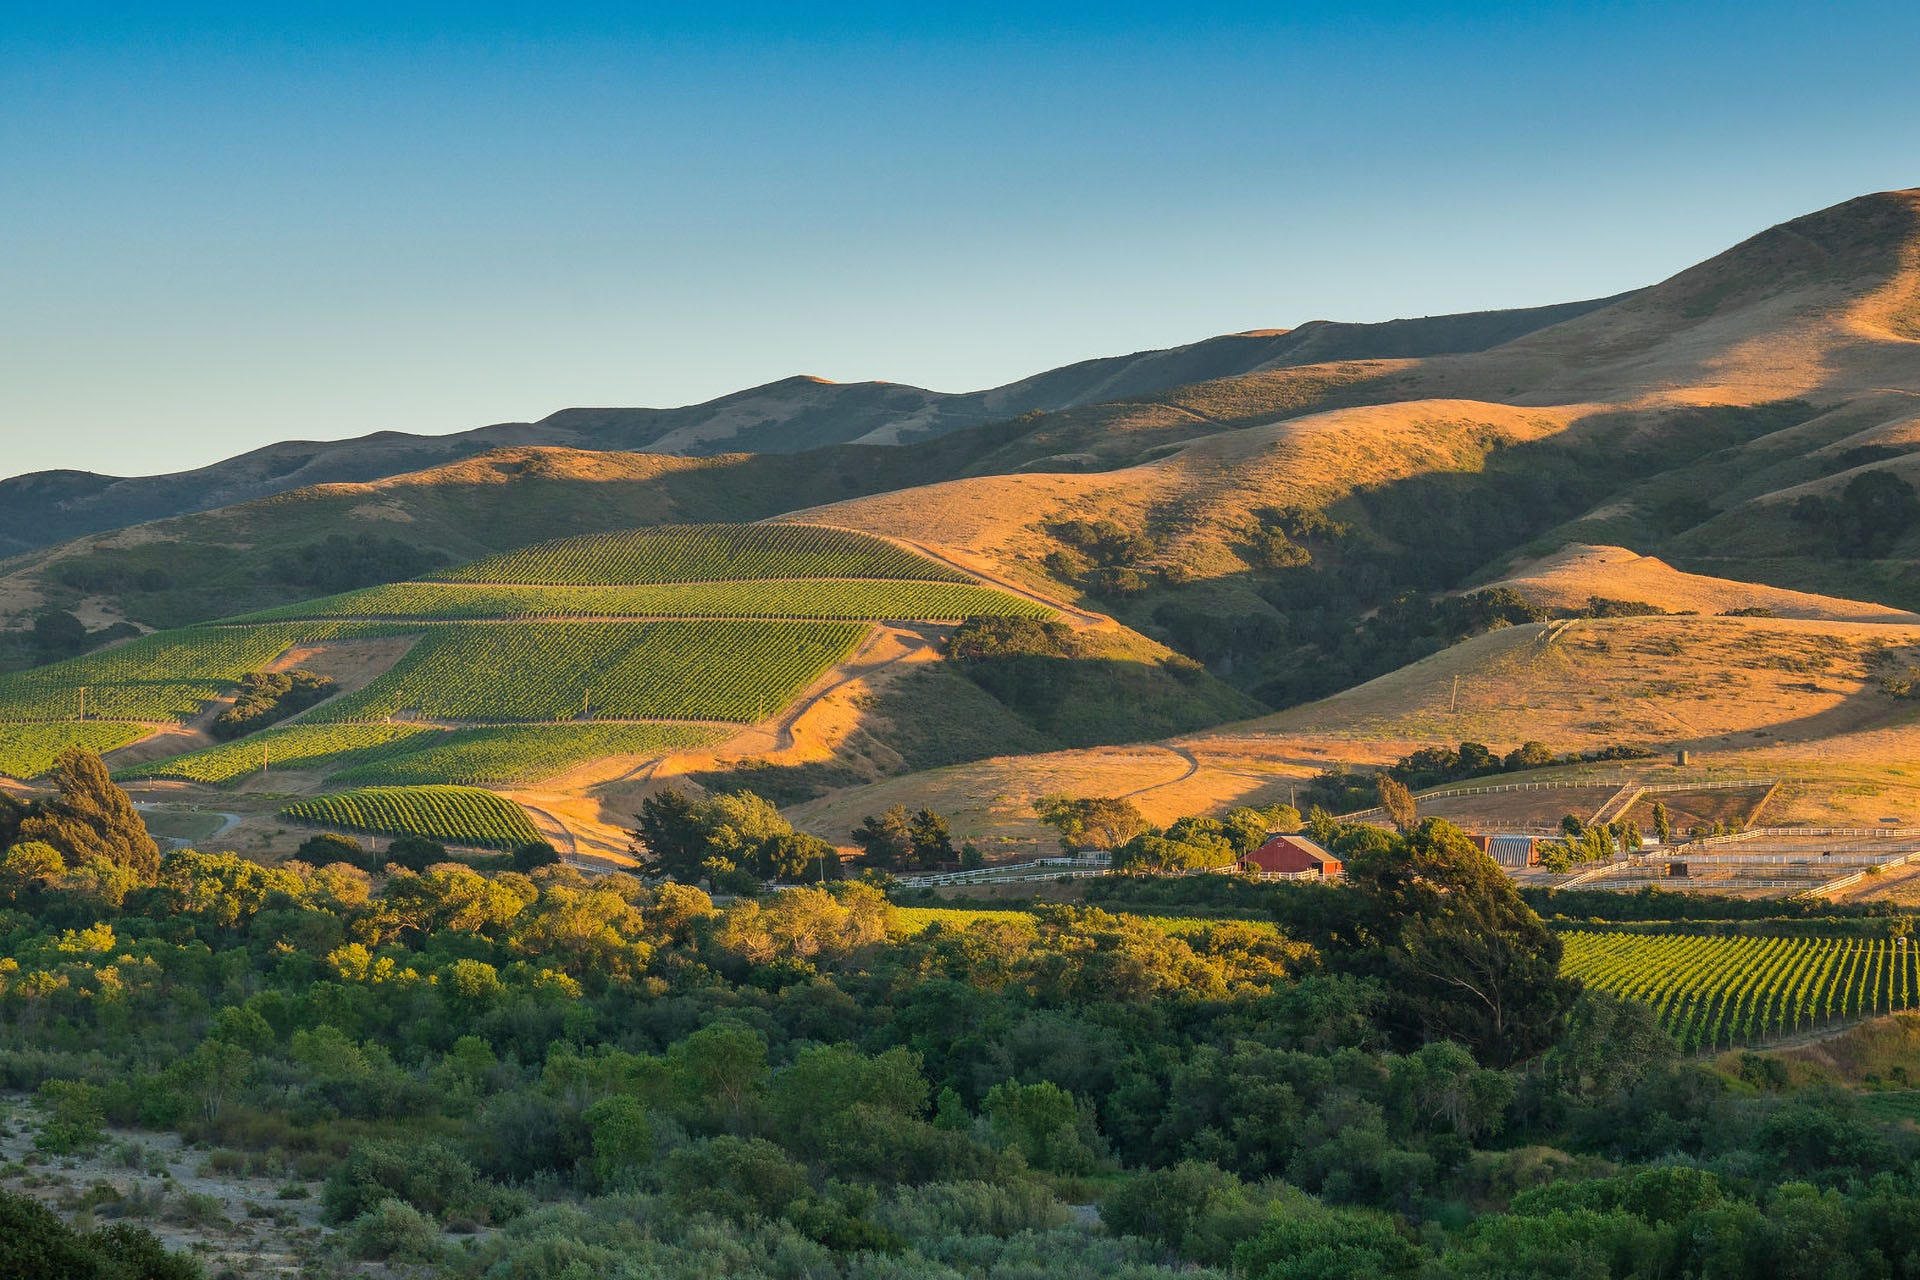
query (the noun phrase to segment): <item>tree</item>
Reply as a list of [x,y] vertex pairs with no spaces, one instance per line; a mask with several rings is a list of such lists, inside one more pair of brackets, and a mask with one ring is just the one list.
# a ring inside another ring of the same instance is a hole
[[51,659],[80,653],[86,648],[88,635],[87,627],[72,613],[59,610],[49,610],[36,617],[32,631],[34,645],[44,657]]
[[1376,782],[1380,803],[1397,829],[1403,834],[1411,830],[1417,818],[1417,803],[1410,790],[1398,780],[1384,773],[1377,776]]
[[913,814],[909,826],[912,854],[915,866],[924,869],[953,862],[955,857],[948,819],[929,808],[922,808]]
[[706,855],[704,841],[693,817],[693,804],[684,793],[674,788],[669,788],[642,801],[636,829],[631,832],[631,849],[639,860],[644,873],[686,883],[695,883],[705,875],[701,865]]
[[906,869],[914,863],[914,823],[903,804],[895,804],[879,815],[868,815],[851,834],[852,839],[863,851],[867,865],[884,870]]
[[557,865],[560,861],[559,854],[547,842],[532,842],[514,848],[511,857],[513,870],[525,874],[544,866]]
[[1884,557],[1920,520],[1920,497],[1908,482],[1886,470],[1869,470],[1853,476],[1837,498],[1819,495],[1805,495],[1793,502],[1790,515],[1826,537],[1841,555],[1851,558]]
[[1458,1039],[1490,1066],[1505,1066],[1529,1058],[1554,1042],[1579,985],[1558,975],[1561,942],[1520,897],[1508,875],[1453,825],[1431,818],[1383,848],[1360,850],[1346,863],[1349,881],[1365,905],[1369,935],[1385,944],[1380,954],[1402,1032],[1412,1042],[1439,1037]]
[[1101,797],[1077,799],[1058,794],[1043,797],[1035,803],[1035,809],[1041,820],[1059,832],[1061,845],[1066,852],[1073,853],[1089,848],[1116,849],[1146,829],[1147,823],[1137,807],[1125,798]]
[[396,864],[408,870],[420,872],[448,860],[447,848],[442,844],[422,836],[408,834],[396,837],[390,843],[383,859],[384,863]]
[[1554,752],[1545,744],[1536,740],[1529,740],[1510,753],[1504,760],[1504,768],[1508,771],[1517,771],[1549,766],[1555,762]]
[[1072,1094],[1047,1081],[1022,1086],[1011,1079],[990,1089],[983,1105],[991,1131],[999,1144],[1019,1150],[1033,1167],[1052,1172],[1083,1175],[1093,1172],[1101,1157],[1101,1144],[1091,1116],[1078,1105]]
[[724,879],[733,891],[751,892],[758,880],[776,877],[771,866],[798,858],[803,862],[818,855],[817,847],[791,841],[794,831],[771,802],[748,790],[717,794],[695,802],[673,788],[642,802],[638,828],[632,833],[634,850],[647,873],[690,884],[705,879],[717,890]]
[[59,852],[69,866],[77,866],[98,858],[128,870],[143,884],[153,884],[159,871],[159,850],[124,790],[113,784],[98,753],[72,747],[59,755],[51,776],[58,790],[57,796],[36,802],[19,826],[18,839],[42,841]]
[[360,841],[347,835],[329,832],[314,835],[303,840],[295,851],[294,858],[317,867],[340,863],[365,869],[372,869],[371,861]]
[[750,868],[764,879],[793,883],[816,882],[825,879],[841,879],[840,859],[834,847],[826,841],[808,833],[791,830],[783,834],[772,836],[763,841]]
[[1920,497],[1908,482],[1886,470],[1871,470],[1855,476],[1842,491],[1841,547],[1844,553],[1856,557],[1883,557],[1920,519]]
[[1671,843],[1674,831],[1670,812],[1664,802],[1656,802],[1652,809],[1651,817],[1658,840],[1663,845]]

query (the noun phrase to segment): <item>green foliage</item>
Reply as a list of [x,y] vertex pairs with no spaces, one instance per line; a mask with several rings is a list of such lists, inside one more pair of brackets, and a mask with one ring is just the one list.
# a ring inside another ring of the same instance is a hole
[[1484,1061],[1501,1066],[1533,1056],[1553,1042],[1578,987],[1558,976],[1562,943],[1523,901],[1505,873],[1450,824],[1430,819],[1400,839],[1386,840],[1356,829],[1359,842],[1335,845],[1345,857],[1348,880],[1358,895],[1362,934],[1379,949],[1368,953],[1382,964],[1409,1032],[1422,1039],[1441,1036],[1462,1040]]
[[97,1091],[87,1082],[56,1079],[45,1081],[36,1093],[35,1102],[45,1117],[33,1142],[37,1149],[55,1155],[73,1155],[91,1151],[104,1141],[104,1111]]
[[999,1142],[1020,1152],[1030,1165],[1050,1172],[1082,1175],[1092,1173],[1103,1161],[1103,1147],[1091,1111],[1082,1108],[1070,1093],[1047,1081],[1027,1086],[1008,1081],[995,1086],[986,1095],[984,1108],[990,1129]]
[[[1178,820],[1163,833],[1146,832],[1132,837],[1113,849],[1111,866],[1116,870],[1143,873],[1165,873],[1211,869],[1230,865],[1265,839],[1265,821],[1255,823],[1261,828],[1259,837],[1252,837],[1253,828],[1243,820],[1230,830],[1226,822],[1202,817],[1188,817]],[[1235,811],[1255,815],[1254,811]]]
[[488,791],[458,786],[421,786],[417,787],[372,787],[298,801],[281,811],[283,817],[298,821],[394,836],[417,836],[467,846],[508,850],[542,839],[538,830],[520,807]]
[[947,818],[932,810],[924,808],[910,813],[904,805],[895,804],[880,815],[869,815],[851,833],[852,841],[861,848],[868,866],[887,871],[932,869],[950,864],[957,859]]
[[1920,520],[1920,496],[1906,480],[1887,470],[1866,470],[1852,477],[1837,497],[1806,495],[1797,499],[1790,510],[1793,518],[1829,543],[1840,555],[1859,559],[1884,557]]
[[439,1260],[442,1250],[439,1232],[433,1220],[401,1199],[389,1197],[381,1200],[347,1225],[342,1237],[349,1254],[356,1258],[406,1263],[427,1264]]
[[724,884],[750,890],[763,880],[796,881],[839,878],[838,855],[822,840],[795,831],[770,802],[749,791],[721,792],[695,802],[677,789],[669,787],[642,801],[632,847],[645,872],[689,884],[704,881],[717,888]]
[[198,1262],[184,1255],[169,1253],[150,1232],[124,1224],[93,1231],[78,1231],[63,1223],[55,1213],[21,1193],[0,1189],[0,1275],[41,1280],[203,1280],[205,1273]]
[[335,686],[333,680],[305,670],[294,670],[286,672],[252,672],[241,676],[234,703],[215,718],[209,730],[217,739],[229,740],[258,730],[316,704],[330,695]]
[[1274,1214],[1255,1237],[1236,1249],[1234,1260],[1237,1271],[1253,1280],[1341,1280],[1362,1275],[1377,1280],[1416,1276],[1429,1259],[1428,1252],[1407,1238],[1387,1215],[1359,1210],[1307,1206]]
[[324,832],[306,838],[295,850],[296,859],[318,866],[340,863],[364,867],[368,860],[366,851],[358,840],[340,833]]
[[1069,853],[1091,848],[1117,849],[1145,829],[1146,823],[1138,808],[1125,798],[1103,797],[1077,798],[1055,793],[1035,801],[1035,809],[1041,820],[1059,832],[1061,845]]
[[113,784],[99,755],[74,747],[58,756],[51,776],[59,792],[53,797],[35,802],[19,824],[17,839],[40,842],[56,850],[71,868],[97,860],[125,870],[139,883],[151,883],[159,867],[159,850],[125,792]]
[[352,534],[331,533],[313,542],[299,545],[274,557],[267,571],[275,581],[328,593],[413,576],[442,562],[443,556],[398,539],[370,533]]
[[710,1212],[740,1223],[754,1217],[777,1217],[810,1191],[805,1168],[790,1158],[779,1146],[761,1139],[722,1135],[669,1154],[662,1175],[669,1197],[685,1209]]
[[407,1143],[392,1141],[375,1141],[358,1144],[328,1174],[321,1201],[324,1220],[337,1225],[350,1222],[395,1200],[441,1223],[489,1224],[506,1221],[525,1209],[524,1198],[487,1183],[467,1160],[440,1143]]

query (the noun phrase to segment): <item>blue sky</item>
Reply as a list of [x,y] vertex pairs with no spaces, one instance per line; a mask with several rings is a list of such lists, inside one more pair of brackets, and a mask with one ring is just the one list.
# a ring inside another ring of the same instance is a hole
[[905,6],[511,5],[52,6],[0,18],[0,474],[66,466],[128,474],[195,466],[274,439],[338,437],[383,429],[442,432],[580,405],[684,404],[797,372],[970,390],[1082,358],[1321,318],[1371,320],[1599,296],[1656,280],[1775,222],[1873,189],[1920,184],[1920,102],[1910,75],[1920,13],[1913,5],[1759,3],[1418,4],[946,6],[930,17]]

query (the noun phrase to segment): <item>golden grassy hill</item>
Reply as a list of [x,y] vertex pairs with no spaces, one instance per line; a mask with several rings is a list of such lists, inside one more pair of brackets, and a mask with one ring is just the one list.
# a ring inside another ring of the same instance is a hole
[[1593,596],[1649,604],[1672,613],[1692,612],[1715,615],[1746,609],[1767,609],[1778,617],[1863,622],[1920,624],[1920,615],[1876,604],[1680,572],[1656,557],[1642,555],[1621,547],[1575,545],[1513,570],[1488,586],[1506,586],[1545,608],[1582,611]]

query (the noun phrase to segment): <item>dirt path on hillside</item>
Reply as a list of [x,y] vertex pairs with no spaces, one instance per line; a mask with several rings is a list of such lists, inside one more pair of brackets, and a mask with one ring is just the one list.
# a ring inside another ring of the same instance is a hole
[[1199,772],[1201,766],[1197,757],[1190,751],[1180,747],[1158,744],[1142,744],[1142,746],[1165,751],[1184,762],[1185,769],[1175,777],[1136,788],[1121,794],[1118,798],[1129,799],[1168,787],[1175,786],[1192,778]]

